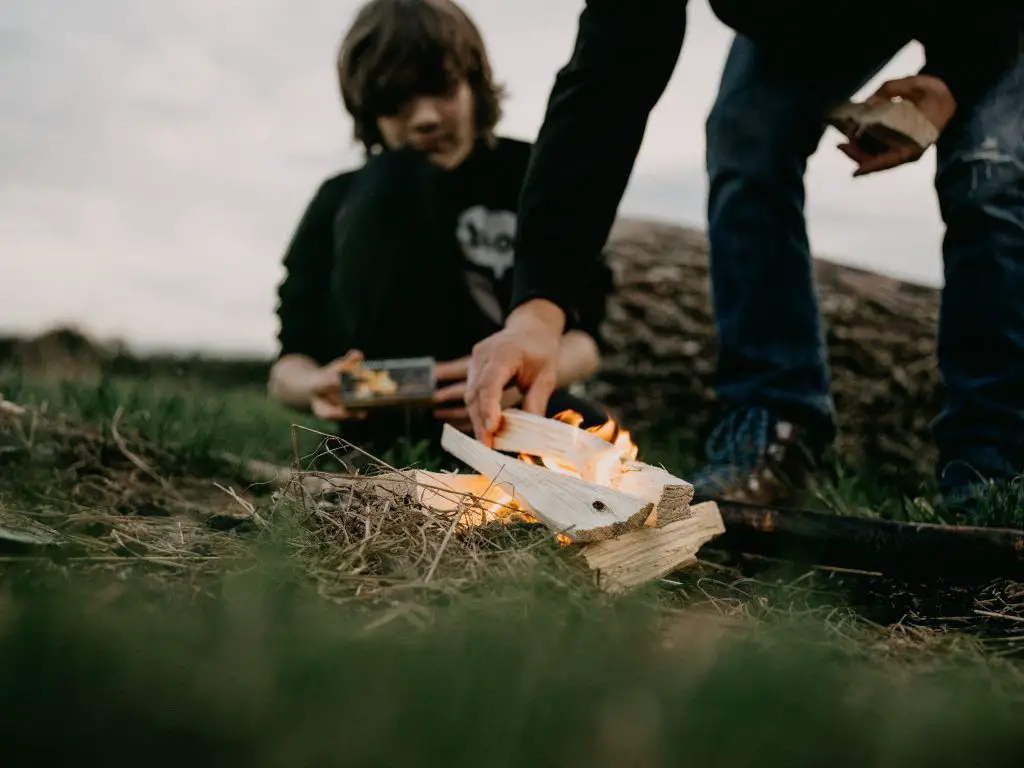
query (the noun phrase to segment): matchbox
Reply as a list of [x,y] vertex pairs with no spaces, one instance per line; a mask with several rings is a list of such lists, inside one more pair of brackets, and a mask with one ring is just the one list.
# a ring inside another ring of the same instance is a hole
[[357,368],[341,371],[341,405],[346,408],[353,409],[408,405],[423,405],[431,403],[436,389],[435,359],[431,357],[372,360],[362,362]]

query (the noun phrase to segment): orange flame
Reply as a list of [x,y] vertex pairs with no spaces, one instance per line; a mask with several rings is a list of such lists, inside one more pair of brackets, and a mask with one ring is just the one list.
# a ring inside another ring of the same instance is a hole
[[[595,435],[618,448],[624,460],[636,460],[638,453],[638,447],[632,440],[629,431],[620,428],[616,421],[609,417],[603,424],[585,429],[585,431]],[[582,415],[572,410],[566,410],[555,415],[554,419],[580,427],[584,421]]]
[[[626,430],[620,428],[614,419],[610,418],[602,424],[584,429],[588,432],[611,444],[617,449],[616,453],[621,461],[635,461],[638,455],[638,446],[632,441],[630,433]],[[582,477],[578,469],[573,466],[552,457],[533,457],[527,454],[520,454],[519,458],[524,462],[545,467],[558,473],[577,477]],[[557,413],[553,418],[558,421],[569,424],[581,429],[584,420],[582,414],[570,409]]]
[[[628,431],[622,428],[610,417],[604,424],[584,429],[614,447],[607,457],[602,457],[605,465],[599,473],[601,483],[610,485],[610,479],[615,467],[626,461],[635,461],[638,455],[638,447],[633,441]],[[487,501],[494,499],[483,511],[481,523],[492,521],[508,522],[514,520],[535,523],[540,522],[522,510],[521,506],[508,492],[502,491],[497,498],[491,493]],[[521,453],[518,458],[525,463],[546,468],[560,474],[582,478],[580,471],[570,464],[553,457],[537,456]],[[566,410],[554,415],[554,419],[582,429],[583,415],[573,410]],[[572,540],[563,534],[555,534],[559,545],[564,547],[571,544]]]

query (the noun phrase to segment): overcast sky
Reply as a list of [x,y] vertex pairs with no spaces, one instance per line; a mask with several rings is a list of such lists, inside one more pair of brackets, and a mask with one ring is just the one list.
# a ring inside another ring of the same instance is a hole
[[[337,43],[359,4],[350,0],[178,0],[162,3],[127,0],[13,0],[0,23],[0,225],[4,258],[0,292],[0,330],[35,331],[66,321],[104,338],[119,337],[138,347],[274,353],[277,325],[273,313],[282,252],[303,209],[322,178],[360,162],[337,92],[333,63]],[[854,181],[850,161],[834,148],[839,136],[830,132],[810,165],[808,210],[813,247],[821,255],[934,285],[941,281],[939,245],[942,231],[931,183],[935,163],[931,153],[916,165]],[[704,227],[703,127],[731,35],[711,14],[705,0],[693,0],[684,55],[648,129],[640,159],[621,211]],[[581,0],[465,0],[464,5],[482,28],[497,74],[511,92],[501,132],[528,140],[536,136],[554,74],[571,52]],[[864,91],[888,77],[910,74],[922,64],[921,50],[908,46]]]

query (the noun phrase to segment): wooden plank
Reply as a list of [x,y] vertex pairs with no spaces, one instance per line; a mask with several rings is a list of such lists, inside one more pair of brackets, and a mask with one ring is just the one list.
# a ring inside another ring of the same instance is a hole
[[514,409],[503,411],[502,424],[495,436],[494,450],[540,456],[558,460],[575,468],[585,480],[616,489],[646,499],[656,505],[655,512],[648,520],[648,525],[652,525],[659,519],[671,520],[684,515],[693,495],[692,485],[661,468],[637,461],[624,461],[618,448],[596,435],[569,424]]
[[607,591],[617,593],[689,566],[696,563],[696,554],[705,543],[724,532],[725,527],[717,505],[713,501],[692,506],[690,516],[654,527],[648,527],[625,533],[613,539],[589,544],[582,549],[589,568],[598,571],[599,584]]
[[690,483],[673,475],[663,468],[636,461],[622,463],[622,471],[613,482],[612,487],[655,503],[655,510],[647,522],[649,526],[674,520],[687,515],[688,507],[694,496],[694,488]]
[[494,437],[493,448],[498,451],[518,454],[523,453],[533,456],[541,456],[568,464],[575,468],[586,481],[599,482],[600,467],[618,464],[617,450],[614,445],[596,435],[578,427],[553,419],[527,413],[518,409],[506,409],[502,414],[502,421]]
[[[320,472],[298,473],[293,468],[260,461],[243,462],[240,458],[223,453],[223,460],[241,465],[253,478],[280,486],[297,479],[304,491],[316,498],[327,492],[342,492],[351,488],[357,488],[364,492],[372,490],[377,494],[391,498],[408,495],[424,506],[439,512],[450,512],[459,508],[491,511],[494,504],[507,505],[510,500],[514,500],[523,514],[535,518],[535,514],[525,500],[518,496],[510,483],[504,482],[493,483],[481,474],[444,473],[413,470],[366,475]],[[480,517],[473,522],[485,522]]]
[[[372,493],[383,498],[406,498],[438,512],[452,512],[460,507],[487,509],[496,504],[506,504],[511,500],[515,500],[523,513],[532,514],[529,504],[517,495],[510,482],[493,482],[481,474],[444,473],[419,470],[403,470],[367,475],[356,475],[340,473],[323,473],[314,477],[318,485],[310,493],[315,496],[325,492],[343,493],[349,489],[355,489],[365,494]],[[313,486],[308,484],[307,491]]]
[[528,502],[517,493],[513,483],[502,481],[493,481],[481,474],[444,473],[415,470],[413,474],[418,490],[418,499],[421,504],[437,511],[448,512],[463,507],[473,507],[479,509],[488,509],[497,504],[507,505],[511,501],[515,501],[521,513],[537,517]]
[[0,414],[15,417],[19,417],[25,415],[27,412],[25,408],[11,401],[5,399],[2,393],[0,393]]
[[653,510],[654,504],[638,497],[520,461],[490,448],[446,424],[442,434],[442,447],[458,459],[488,478],[511,483],[519,497],[525,499],[541,522],[554,532],[563,534],[573,541],[582,543],[610,538],[623,532],[642,527]]
[[845,102],[832,110],[828,116],[828,122],[844,133],[866,133],[892,146],[906,146],[922,152],[938,140],[938,131],[930,121],[911,101],[896,101],[875,105],[864,103]]
[[450,511],[456,509],[460,504],[464,504],[467,496],[494,501],[497,499],[499,486],[480,474],[452,474],[417,470],[414,474],[419,489],[418,494],[419,503],[439,511]]
[[891,576],[963,579],[970,581],[1003,578],[1024,580],[1024,530],[908,523],[837,515],[804,510],[780,510],[721,501],[719,505],[726,529],[725,533],[709,545],[712,549],[804,562],[809,564],[880,572]]

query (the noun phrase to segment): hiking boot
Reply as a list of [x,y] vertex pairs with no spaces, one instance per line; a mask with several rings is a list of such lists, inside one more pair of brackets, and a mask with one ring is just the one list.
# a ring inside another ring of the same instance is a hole
[[720,421],[708,439],[705,450],[710,463],[696,474],[692,482],[695,489],[695,501],[712,500],[770,506],[795,505],[805,490],[811,475],[817,468],[816,456],[822,455],[825,446],[813,444],[805,429],[792,422],[779,419],[762,407],[735,408]]

